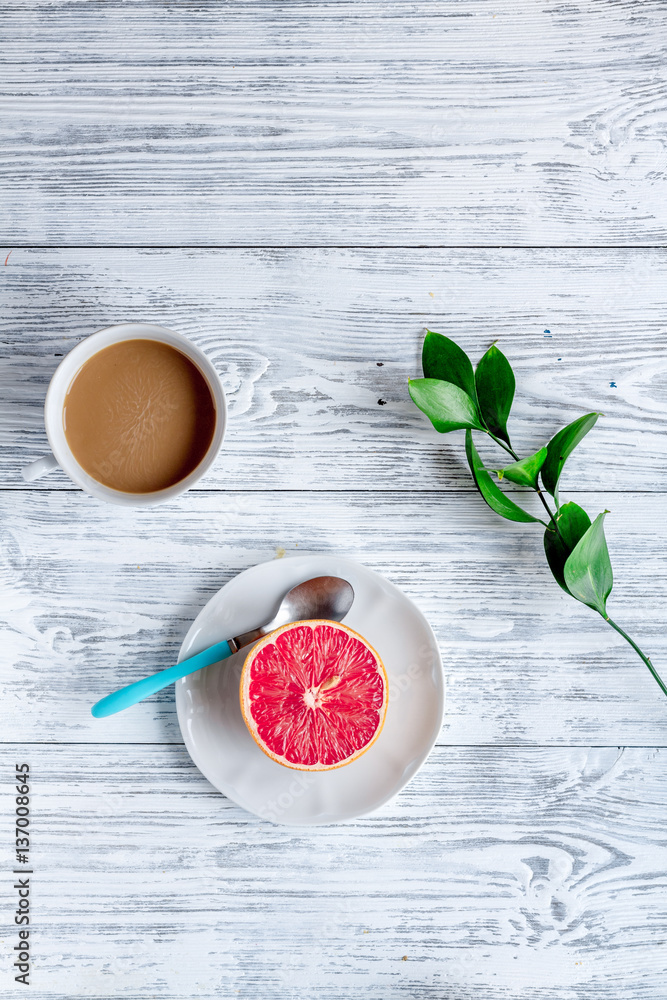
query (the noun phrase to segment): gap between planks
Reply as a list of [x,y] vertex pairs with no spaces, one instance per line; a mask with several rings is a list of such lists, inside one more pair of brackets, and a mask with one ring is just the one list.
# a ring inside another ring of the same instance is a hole
[[[323,493],[353,495],[358,494],[376,494],[381,492],[384,497],[393,494],[408,495],[422,495],[425,490],[406,488],[387,490],[379,490],[374,487],[365,488],[359,487],[340,488],[326,487],[315,489],[311,487],[301,488],[291,488],[263,487],[239,489],[228,489],[213,487],[187,490],[191,494],[219,494],[225,496],[241,495],[258,492],[270,494],[294,494],[298,495],[311,494],[318,495]],[[0,486],[0,494],[35,493],[42,495],[83,494],[83,490],[73,487],[6,486]],[[615,495],[633,494],[665,496],[665,492],[661,490],[638,489],[630,487],[626,490],[609,488],[604,490],[568,488],[567,492],[581,496],[592,493],[601,493]],[[445,496],[449,497],[474,495],[478,492],[471,482],[470,489],[458,488],[434,490],[428,491],[430,497]],[[508,495],[531,496],[531,490],[510,489],[502,491]]]
[[[624,750],[629,749],[654,750],[667,749],[667,745],[652,745],[621,743],[573,743],[569,744],[516,742],[478,743],[443,743],[437,740],[433,749],[445,749],[513,750],[528,751],[553,750],[610,749]],[[36,746],[53,746],[58,747],[69,746],[100,747],[107,748],[113,746],[154,746],[158,747],[173,746],[185,747],[184,741],[112,741],[108,742],[96,741],[73,741],[69,740],[43,741],[27,740],[29,741],[0,741],[0,747],[9,748],[15,747],[22,748]]]
[[535,250],[618,251],[639,252],[649,250],[667,250],[667,243],[601,244],[580,244],[576,243],[560,244],[473,244],[427,243],[393,244],[362,244],[358,243],[342,244],[325,243],[301,244],[179,244],[91,243],[85,244],[63,243],[13,243],[5,240],[5,245],[17,250],[48,250],[63,251],[83,249],[100,250],[181,250],[185,251],[252,250],[258,251],[275,250],[370,250],[374,251],[393,250],[462,250],[467,251],[484,250],[531,251]]

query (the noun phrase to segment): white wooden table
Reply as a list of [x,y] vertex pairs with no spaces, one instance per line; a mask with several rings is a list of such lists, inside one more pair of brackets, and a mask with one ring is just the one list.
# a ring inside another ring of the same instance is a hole
[[[667,434],[667,10],[662,0],[536,4],[531,0],[315,0],[176,3],[16,0],[3,17],[1,324],[2,844],[4,900],[1,997],[21,995],[13,976],[13,764],[28,761],[32,776],[32,998],[376,998],[380,1000],[664,1000],[667,926],[667,703],[634,653],[594,615],[557,589],[544,563],[540,531],[496,519],[473,490],[458,435],[441,439],[406,398],[426,325],[456,338],[476,359],[497,338],[519,378],[512,436],[525,453],[583,411],[606,414],[567,465],[563,491],[595,514],[605,508],[615,579],[612,612],[667,673]],[[289,830],[253,818],[214,791],[189,760],[177,725],[171,689],[100,726],[88,713],[98,696],[174,659],[190,621],[221,584],[258,561],[308,552],[335,552],[358,559],[404,589],[428,616],[441,643],[448,681],[448,710],[437,748],[410,787],[377,815],[338,827]],[[224,453],[200,488],[164,508],[136,511],[108,507],[81,494],[59,472],[26,488],[19,470],[47,447],[41,415],[44,391],[60,357],[83,337],[107,324],[137,320],[159,323],[189,336],[214,359],[231,403]]]

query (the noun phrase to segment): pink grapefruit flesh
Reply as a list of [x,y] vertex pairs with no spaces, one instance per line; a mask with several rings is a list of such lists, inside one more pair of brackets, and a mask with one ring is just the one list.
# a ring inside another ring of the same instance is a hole
[[388,693],[386,672],[378,654],[360,635],[344,625],[329,621],[313,620],[289,624],[272,632],[253,647],[244,663],[240,687],[241,708],[247,727],[260,748],[272,759],[288,767],[303,770],[327,770],[347,764],[365,752],[378,737],[386,716]]

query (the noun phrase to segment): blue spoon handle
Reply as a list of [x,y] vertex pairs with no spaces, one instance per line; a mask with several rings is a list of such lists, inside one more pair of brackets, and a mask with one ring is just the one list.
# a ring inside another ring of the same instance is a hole
[[173,683],[177,680],[232,655],[232,651],[227,641],[222,641],[197,654],[155,674],[131,684],[101,699],[91,709],[92,715],[97,718],[109,716],[133,705]]

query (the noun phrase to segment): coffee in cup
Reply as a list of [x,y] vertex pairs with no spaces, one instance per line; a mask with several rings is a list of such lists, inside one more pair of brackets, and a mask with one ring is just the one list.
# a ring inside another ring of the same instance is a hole
[[97,332],[76,346],[62,361],[51,380],[45,402],[45,426],[52,452],[23,469],[24,480],[31,481],[58,467],[89,494],[112,503],[134,506],[154,505],[176,497],[194,485],[211,466],[221,448],[226,424],[226,402],[220,379],[208,358],[186,338],[160,327],[144,324],[125,324]]
[[109,488],[131,494],[151,493],[171,487],[182,480],[197,467],[209,449],[215,428],[216,412],[211,392],[202,374],[189,358],[169,344],[147,339],[123,340],[101,350],[83,364],[68,387],[63,410],[63,424],[68,445],[79,465],[93,478]]

